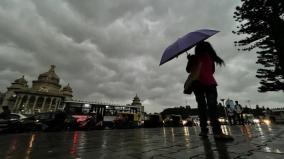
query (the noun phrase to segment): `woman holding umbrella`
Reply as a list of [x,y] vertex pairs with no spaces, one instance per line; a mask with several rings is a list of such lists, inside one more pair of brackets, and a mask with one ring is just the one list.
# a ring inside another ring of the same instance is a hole
[[218,120],[217,109],[217,83],[213,75],[215,71],[215,63],[218,65],[224,65],[224,61],[218,56],[213,48],[209,42],[202,41],[197,44],[195,48],[195,55],[188,55],[188,61],[186,69],[188,73],[192,73],[188,78],[195,78],[189,80],[194,82],[192,82],[192,89],[195,95],[198,106],[201,130],[199,136],[203,137],[207,137],[208,133],[207,123],[207,119],[209,115],[209,117],[215,139],[226,140],[234,140],[231,136],[227,135],[222,132],[221,126]]

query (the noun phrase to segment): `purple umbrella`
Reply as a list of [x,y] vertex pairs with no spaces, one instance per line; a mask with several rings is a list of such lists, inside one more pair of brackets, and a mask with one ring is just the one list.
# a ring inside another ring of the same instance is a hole
[[174,43],[167,47],[163,53],[160,63],[160,65],[161,65],[167,62],[185,52],[192,48],[199,42],[205,40],[215,34],[219,32],[220,31],[205,29],[200,29],[202,30],[197,30],[193,32],[191,32],[182,37],[177,39]]

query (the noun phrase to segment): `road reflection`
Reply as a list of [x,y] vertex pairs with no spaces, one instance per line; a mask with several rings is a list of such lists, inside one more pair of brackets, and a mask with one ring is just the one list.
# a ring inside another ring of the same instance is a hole
[[29,159],[32,151],[34,142],[36,137],[36,134],[32,134],[30,139],[29,142],[26,153],[25,158],[25,159]]
[[214,143],[211,144],[210,140],[207,138],[203,138],[202,141],[205,154],[206,159],[216,159],[214,158],[223,159],[230,159],[230,156],[228,152],[226,142],[222,141],[215,140],[215,143],[216,148],[212,149],[212,144],[214,144]]
[[171,128],[171,132],[172,142],[175,142],[175,133],[174,128]]
[[[86,148],[87,145],[86,145],[88,141],[87,132],[81,131],[75,131],[74,133],[73,131],[72,142],[70,146],[69,153],[72,157],[79,158],[81,158],[78,156],[81,156],[83,152],[87,149]],[[102,140],[103,142],[103,137]]]
[[184,132],[183,135],[185,140],[185,144],[188,148],[190,145],[190,137],[189,128],[187,127],[183,127]]
[[233,133],[231,131],[231,127],[227,125],[221,125],[222,132],[228,135],[231,135]]
[[0,159],[21,158],[21,159],[38,158],[89,158],[88,154],[95,154],[94,158],[101,158],[99,157],[111,158],[115,157],[115,154],[130,154],[137,158],[141,157],[150,158],[152,155],[164,153],[166,154],[173,153],[177,151],[185,152],[190,155],[194,152],[201,150],[201,155],[207,158],[216,158],[229,159],[232,152],[228,152],[233,147],[237,148],[236,144],[245,144],[255,146],[259,146],[262,152],[284,154],[283,149],[281,146],[281,140],[277,142],[277,134],[279,137],[279,131],[274,131],[278,128],[271,125],[257,125],[229,126],[223,125],[221,130],[225,133],[235,137],[233,144],[220,141],[215,141],[210,132],[208,139],[203,139],[198,136],[200,129],[199,127],[156,128],[152,129],[142,129],[95,131],[56,132],[52,132],[13,134],[9,134],[0,136]]
[[12,140],[8,150],[7,153],[8,155],[14,153],[16,150],[18,142],[18,135],[15,135],[15,136]]
[[242,125],[241,127],[240,125],[240,128],[242,135],[247,137],[248,138],[252,138],[252,131],[250,126],[246,125]]
[[75,131],[73,135],[73,139],[71,147],[69,152],[70,152],[71,155],[75,157],[77,155],[77,151],[78,139],[79,134],[78,131]]

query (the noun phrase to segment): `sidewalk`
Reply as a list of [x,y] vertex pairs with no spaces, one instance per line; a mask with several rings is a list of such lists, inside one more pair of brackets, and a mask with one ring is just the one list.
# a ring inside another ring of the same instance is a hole
[[80,159],[97,159],[102,158],[111,159],[115,158],[128,159],[183,159],[216,158],[231,159],[236,158],[241,159],[245,158],[260,159],[280,159],[284,158],[284,125],[254,125],[250,126],[223,126],[222,128],[225,133],[232,134],[236,140],[232,142],[216,142],[211,134],[208,139],[201,139],[198,135],[199,131],[199,127],[162,128],[144,129],[103,130],[95,131],[67,132],[45,133],[14,134],[0,135],[0,158],[18,159],[39,158],[44,159],[48,158],[65,159],[73,158]]

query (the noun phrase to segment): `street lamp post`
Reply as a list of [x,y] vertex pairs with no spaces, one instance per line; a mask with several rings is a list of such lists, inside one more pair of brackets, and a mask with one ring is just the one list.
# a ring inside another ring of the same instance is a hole
[[251,109],[250,101],[251,100],[247,100],[249,106]]
[[250,112],[253,118],[254,118],[253,110],[252,110],[250,102],[252,101],[248,100],[247,100],[250,110]]

